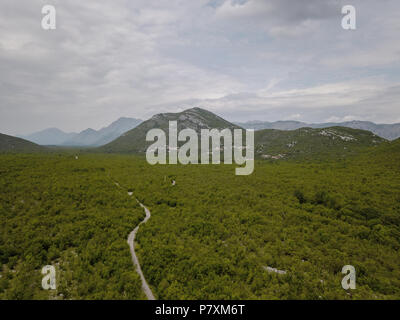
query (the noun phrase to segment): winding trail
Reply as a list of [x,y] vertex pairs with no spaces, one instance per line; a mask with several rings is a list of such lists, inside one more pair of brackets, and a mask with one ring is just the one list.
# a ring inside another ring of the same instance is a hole
[[[132,261],[136,268],[136,270],[139,275],[141,279],[142,285],[142,289],[149,301],[150,300],[156,300],[145,278],[140,265],[139,260],[135,252],[135,244],[134,240],[141,224],[146,223],[150,219],[151,215],[150,210],[146,207],[136,198],[135,199],[144,210],[146,214],[145,218],[141,221],[129,235],[127,241],[128,245],[129,245],[132,258]],[[123,189],[118,182],[113,182],[118,188]],[[133,192],[128,192],[128,196],[133,196]]]
[[[131,253],[133,262],[136,267],[136,270],[140,276],[142,283],[142,288],[144,292],[148,299],[149,300],[155,300],[155,298],[144,276],[137,256],[135,252],[135,242],[134,244],[135,237],[138,231],[141,224],[145,223],[150,219],[151,215],[150,210],[141,203],[136,199],[140,205],[144,210],[146,214],[146,215],[143,221],[141,221],[129,235],[127,241],[130,248]],[[127,193],[131,196],[133,194],[131,193]]]

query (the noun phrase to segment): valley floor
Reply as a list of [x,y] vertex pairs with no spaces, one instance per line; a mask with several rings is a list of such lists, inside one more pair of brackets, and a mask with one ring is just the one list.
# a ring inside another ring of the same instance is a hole
[[[155,297],[161,299],[400,299],[400,293],[400,166],[400,150],[383,146],[381,152],[370,152],[348,160],[306,161],[257,160],[254,173],[249,176],[235,176],[232,165],[178,165],[150,166],[142,157],[116,155],[81,154],[78,159],[67,153],[39,155],[0,155],[0,258],[1,262],[0,299],[145,299],[140,277],[133,265],[126,239],[146,215],[134,197],[151,210],[151,219],[141,225],[136,235],[135,248],[143,273]],[[57,266],[57,290],[47,292],[41,288],[41,268],[48,264]],[[357,273],[357,290],[347,291],[341,287],[343,265],[353,265]],[[126,189],[122,190],[111,183],[108,174]]]

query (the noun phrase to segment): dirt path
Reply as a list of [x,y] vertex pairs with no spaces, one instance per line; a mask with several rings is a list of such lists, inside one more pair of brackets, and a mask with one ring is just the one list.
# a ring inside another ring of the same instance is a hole
[[151,216],[151,214],[148,208],[146,207],[136,199],[144,210],[146,214],[146,215],[143,221],[141,221],[129,235],[127,241],[129,245],[132,257],[132,260],[136,268],[136,270],[140,276],[142,283],[142,288],[144,292],[148,299],[149,300],[155,300],[155,298],[144,276],[137,256],[135,252],[135,242],[134,244],[135,237],[138,231],[141,224],[146,223]]
[[[128,245],[129,245],[133,263],[136,268],[136,270],[139,275],[141,279],[142,284],[142,288],[148,300],[156,300],[145,278],[140,265],[139,260],[135,252],[135,244],[134,240],[141,224],[146,223],[150,219],[151,215],[151,211],[136,199],[139,204],[144,210],[146,214],[145,218],[141,221],[129,235],[127,241]],[[113,182],[118,188],[123,189],[118,182]],[[134,192],[127,192],[128,196],[132,196]]]

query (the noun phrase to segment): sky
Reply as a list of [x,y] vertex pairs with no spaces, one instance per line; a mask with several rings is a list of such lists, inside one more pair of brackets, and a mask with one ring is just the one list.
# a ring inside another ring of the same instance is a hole
[[[96,129],[106,126],[120,117],[131,117],[145,119],[162,112],[176,112],[193,107],[203,107],[231,121],[262,120],[266,121],[293,120],[308,122],[338,122],[358,119],[382,123],[400,123],[400,1],[396,0],[121,0],[0,0],[0,132],[8,134],[27,134],[54,126],[67,132],[80,131],[90,127]],[[44,30],[41,25],[43,5],[53,5],[56,10],[56,30]],[[342,5],[353,5],[356,10],[356,30],[342,29]]]

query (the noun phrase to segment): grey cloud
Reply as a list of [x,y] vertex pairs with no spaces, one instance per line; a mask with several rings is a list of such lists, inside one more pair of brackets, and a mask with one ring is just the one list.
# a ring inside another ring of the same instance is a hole
[[180,106],[183,108],[193,105],[209,109],[234,121],[257,120],[273,121],[280,120],[299,120],[307,122],[325,122],[332,119],[353,119],[373,121],[381,123],[395,123],[400,122],[399,106],[400,94],[400,82],[395,85],[375,78],[360,81],[337,83],[310,88],[285,91],[269,91],[250,94],[246,93],[229,95],[219,99],[213,99],[181,102]]
[[271,1],[259,0],[236,1],[230,0],[225,0],[217,9],[217,14],[227,18],[253,18],[261,19],[265,21],[278,21],[293,24],[299,23],[308,20],[320,20],[336,17],[340,8],[340,1],[334,0],[327,0],[323,1],[317,0],[298,0],[294,1],[290,0]]
[[[3,0],[0,4],[0,132],[13,134],[24,133],[55,126],[68,131],[77,131],[90,127],[101,128],[121,116],[144,118],[163,111],[174,111],[197,104],[204,104],[229,118],[246,116],[250,119],[260,116],[279,118],[302,117],[302,121],[322,121],[331,117],[364,116],[371,120],[400,119],[398,107],[399,60],[400,3],[395,0],[380,2],[369,0],[352,0],[357,9],[358,29],[354,32],[347,32],[340,28],[340,9],[344,1],[326,0],[236,1],[236,7],[229,1],[134,0],[64,1],[49,0],[48,4],[56,5],[58,21],[57,30],[48,32],[40,28],[42,0]],[[331,95],[315,94],[315,90],[326,84],[338,95],[344,87],[336,87],[339,82],[350,88],[343,98],[346,103],[326,105],[335,93]],[[369,84],[359,92],[360,82]],[[292,92],[288,97],[279,97],[283,92]],[[306,89],[313,94],[304,97]]]

